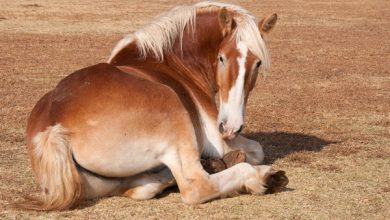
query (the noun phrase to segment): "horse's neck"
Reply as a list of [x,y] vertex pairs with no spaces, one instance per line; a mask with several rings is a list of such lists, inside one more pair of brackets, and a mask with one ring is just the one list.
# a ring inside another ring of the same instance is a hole
[[182,41],[177,40],[173,46],[173,57],[177,62],[173,65],[180,65],[179,62],[191,73],[186,75],[194,82],[205,91],[210,89],[214,93],[216,89],[216,61],[220,44],[223,39],[217,17],[211,13],[202,13],[197,15],[196,20],[196,26],[194,31],[190,26],[185,28]]
[[116,65],[126,65],[138,67],[144,69],[148,69],[150,73],[154,69],[159,69],[159,74],[166,74],[171,78],[183,84],[189,91],[193,97],[210,116],[216,117],[217,110],[214,98],[216,89],[215,63],[218,53],[218,49],[222,39],[223,41],[217,17],[214,15],[206,13],[197,15],[196,22],[196,26],[194,31],[190,26],[187,26],[183,33],[183,38],[181,42],[178,38],[173,46],[172,50],[164,53],[164,61],[160,63],[150,56],[143,60],[139,60],[139,52],[136,44],[136,40],[121,51],[115,58],[113,64]]
[[193,68],[182,60],[177,57],[167,57],[165,62],[170,70],[167,74],[168,74],[173,78],[178,81],[184,86],[185,86],[193,98],[196,103],[205,111],[211,116],[217,118],[217,110],[215,102],[215,83],[214,76],[210,77],[211,69],[209,73],[205,71],[209,67],[204,67],[198,66],[198,68]]
[[195,31],[191,27],[187,27],[184,31],[182,41],[176,40],[172,52],[166,54],[165,61],[164,63],[174,70],[178,70],[173,77],[179,77],[184,80],[184,83],[187,83],[189,88],[194,92],[196,97],[200,103],[209,114],[216,117],[217,112],[214,97],[217,89],[216,78],[216,61],[220,44],[223,39],[217,17],[211,13],[197,14]]

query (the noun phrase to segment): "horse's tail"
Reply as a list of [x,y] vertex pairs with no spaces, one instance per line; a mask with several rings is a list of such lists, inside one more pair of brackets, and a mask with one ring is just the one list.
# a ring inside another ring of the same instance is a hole
[[40,185],[43,194],[41,198],[28,198],[26,201],[15,204],[21,208],[36,210],[61,210],[71,208],[79,204],[84,197],[84,188],[81,176],[80,176],[73,159],[70,144],[68,140],[68,131],[58,123],[57,125],[48,127],[46,130],[37,134],[32,141],[34,147],[32,151],[33,168]]

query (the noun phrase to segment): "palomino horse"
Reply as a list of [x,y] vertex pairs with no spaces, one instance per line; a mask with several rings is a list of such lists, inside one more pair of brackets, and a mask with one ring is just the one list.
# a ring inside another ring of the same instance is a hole
[[[260,165],[264,157],[262,147],[256,142],[239,135],[244,123],[244,112],[249,93],[253,89],[260,68],[268,68],[271,63],[262,37],[272,29],[277,19],[276,14],[267,17],[257,24],[253,15],[239,6],[212,2],[202,2],[194,5],[178,7],[161,16],[148,25],[122,39],[114,49],[108,63],[102,63],[79,70],[63,79],[56,87],[41,98],[32,110],[27,127],[27,145],[34,172],[42,190],[42,198],[29,200],[20,204],[23,208],[42,210],[60,210],[74,207],[84,199],[115,195],[121,195],[140,200],[153,198],[167,187],[177,183],[183,201],[188,204],[197,204],[238,192],[259,194],[285,186],[288,180],[283,171],[276,172],[270,166]],[[220,158],[232,150],[240,150],[246,154],[246,162],[237,164],[221,172],[210,175],[201,167],[200,158]],[[216,97],[219,102],[219,109],[216,103]]]

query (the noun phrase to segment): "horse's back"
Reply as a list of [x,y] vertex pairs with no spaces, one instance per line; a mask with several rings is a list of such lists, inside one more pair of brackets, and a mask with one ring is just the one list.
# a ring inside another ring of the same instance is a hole
[[99,174],[109,176],[129,176],[160,165],[158,157],[170,144],[176,142],[181,133],[189,133],[192,129],[188,114],[174,91],[166,86],[124,72],[109,64],[98,64],[75,72],[65,78],[37,104],[33,111],[29,122],[31,128],[38,126],[37,121],[46,121],[45,125],[39,125],[39,128],[31,129],[30,139],[38,132],[50,125],[60,124],[69,131],[74,157],[80,165]]

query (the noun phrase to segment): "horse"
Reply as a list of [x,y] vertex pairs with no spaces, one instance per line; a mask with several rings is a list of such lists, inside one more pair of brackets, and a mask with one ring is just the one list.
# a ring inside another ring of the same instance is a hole
[[[201,2],[193,5],[179,6],[163,14],[150,23],[120,40],[113,50],[108,62],[96,64],[77,71],[62,79],[55,88],[47,93],[37,102],[28,119],[26,134],[27,147],[33,172],[39,183],[42,194],[39,198],[31,198],[19,203],[19,207],[35,210],[61,210],[75,208],[85,199],[119,195],[138,200],[145,200],[153,198],[169,186],[177,185],[183,202],[187,204],[198,204],[239,193],[261,194],[275,191],[287,185],[288,179],[284,171],[278,171],[267,165],[263,165],[264,153],[260,144],[241,135],[244,124],[245,108],[249,94],[254,88],[258,73],[270,67],[270,58],[263,38],[276,26],[277,14],[267,16],[257,23],[256,18],[247,10],[237,5],[213,2]],[[246,161],[214,174],[206,173],[200,162],[200,158],[220,158],[236,149],[246,154]]]

